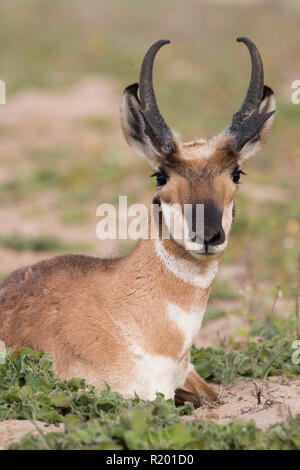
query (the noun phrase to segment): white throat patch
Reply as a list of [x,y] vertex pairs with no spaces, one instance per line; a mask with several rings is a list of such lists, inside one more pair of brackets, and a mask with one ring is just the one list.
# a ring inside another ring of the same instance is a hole
[[176,277],[184,282],[192,285],[196,287],[204,288],[208,288],[215,277],[217,273],[218,265],[218,260],[212,260],[207,267],[205,271],[201,273],[199,268],[193,263],[189,261],[175,257],[171,254],[165,249],[161,240],[155,240],[155,250],[157,255],[163,263],[169,272],[170,272]]

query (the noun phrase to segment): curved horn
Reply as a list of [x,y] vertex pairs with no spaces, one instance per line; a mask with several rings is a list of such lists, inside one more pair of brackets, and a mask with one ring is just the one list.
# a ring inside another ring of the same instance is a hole
[[139,85],[140,87],[140,108],[146,124],[146,133],[156,141],[163,153],[170,153],[173,148],[173,135],[171,130],[166,123],[160,113],[155,96],[153,85],[153,78],[152,76],[154,59],[159,49],[164,45],[171,42],[168,40],[159,40],[152,45],[145,55],[141,68]]
[[251,72],[251,77],[247,93],[243,103],[239,111],[234,116],[244,118],[249,116],[253,112],[258,111],[259,106],[261,102],[263,96],[264,84],[264,73],[262,60],[259,52],[257,48],[253,42],[249,39],[244,37],[237,38],[237,42],[243,42],[247,47],[249,51],[251,58],[252,71]]
[[250,53],[252,69],[250,82],[246,96],[242,105],[238,112],[234,114],[231,126],[229,128],[229,132],[236,136],[236,144],[237,150],[240,150],[243,146],[249,140],[257,133],[263,124],[274,112],[257,114],[264,94],[264,73],[262,60],[259,52],[256,46],[249,38],[243,37],[237,38],[237,42],[243,42],[247,47]]

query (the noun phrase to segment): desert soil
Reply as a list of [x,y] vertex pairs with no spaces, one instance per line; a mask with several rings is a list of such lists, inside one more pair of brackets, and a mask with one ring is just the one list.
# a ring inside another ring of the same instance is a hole
[[19,440],[26,434],[31,432],[38,437],[39,433],[36,428],[36,425],[41,430],[43,434],[50,432],[58,431],[62,430],[62,425],[49,425],[45,423],[37,421],[35,425],[29,421],[25,420],[9,420],[0,422],[0,450],[6,450],[10,445]]
[[284,377],[271,377],[263,383],[252,380],[238,380],[236,383],[225,388],[220,387],[220,404],[215,405],[207,404],[195,411],[193,419],[198,418],[202,418],[210,420],[220,424],[227,423],[236,419],[248,420],[253,419],[258,427],[265,430],[271,425],[286,420],[289,416],[293,416],[300,413],[300,381],[295,381],[288,383]]

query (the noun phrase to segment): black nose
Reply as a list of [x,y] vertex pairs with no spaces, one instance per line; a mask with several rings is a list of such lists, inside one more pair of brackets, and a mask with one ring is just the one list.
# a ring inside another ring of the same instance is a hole
[[225,235],[224,231],[222,227],[218,228],[218,229],[214,227],[208,227],[205,229],[204,238],[204,244],[206,247],[211,246],[216,246],[221,244],[224,243],[225,239]]

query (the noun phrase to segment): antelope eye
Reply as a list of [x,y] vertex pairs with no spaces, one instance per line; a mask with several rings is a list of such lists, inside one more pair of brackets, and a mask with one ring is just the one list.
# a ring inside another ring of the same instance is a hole
[[156,177],[157,182],[157,186],[161,187],[167,183],[167,175],[165,173],[159,172],[155,172],[155,173],[150,176],[152,177]]
[[238,184],[240,179],[241,174],[245,175],[245,173],[241,170],[235,170],[232,175],[232,179],[235,184]]

